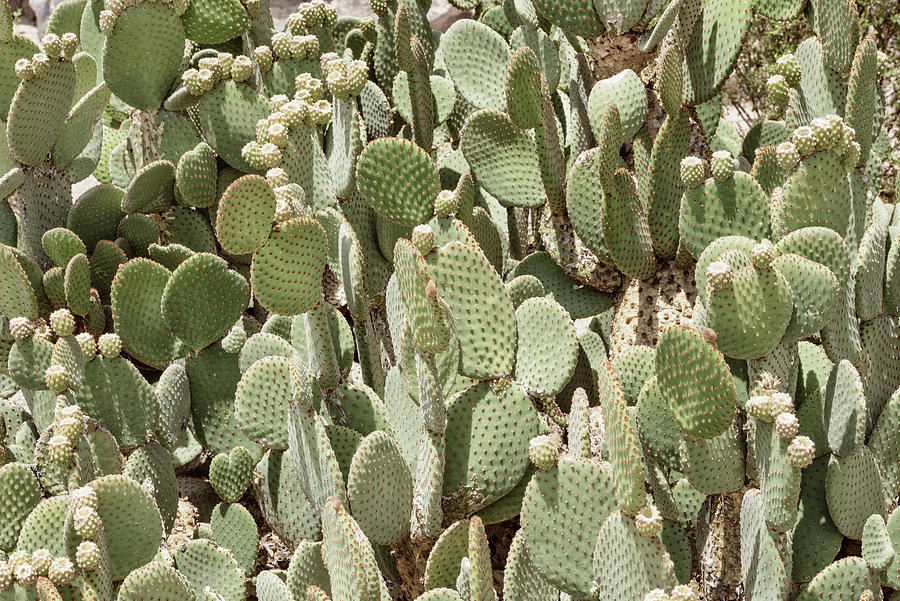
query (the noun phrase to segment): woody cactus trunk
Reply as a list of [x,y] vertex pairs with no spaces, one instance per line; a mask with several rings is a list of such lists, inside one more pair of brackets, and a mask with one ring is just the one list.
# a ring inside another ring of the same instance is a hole
[[[431,0],[371,0],[377,19],[345,17],[320,0],[305,3],[275,32],[267,0],[64,0],[39,45],[15,33],[10,11],[0,9],[0,418],[0,600],[133,601],[714,601],[879,601],[900,585],[900,213],[877,196],[886,153],[884,60],[850,0],[453,0],[472,15],[439,34],[425,20]],[[768,110],[744,136],[730,121],[725,88],[753,20],[807,20],[815,35],[770,66]]]

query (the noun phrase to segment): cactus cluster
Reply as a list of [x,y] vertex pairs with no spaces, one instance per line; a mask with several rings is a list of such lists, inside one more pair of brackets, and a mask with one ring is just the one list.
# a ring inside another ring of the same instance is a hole
[[[900,584],[900,216],[877,195],[887,150],[881,56],[850,0],[452,0],[472,15],[434,33],[425,17],[431,0],[371,0],[378,20],[341,16],[323,0],[303,3],[277,32],[266,0],[64,0],[39,45],[16,33],[9,10],[0,9],[0,396],[0,599],[99,601],[601,601],[878,601]],[[766,112],[744,136],[725,117],[725,88],[753,20],[807,19],[815,35],[770,66]]]

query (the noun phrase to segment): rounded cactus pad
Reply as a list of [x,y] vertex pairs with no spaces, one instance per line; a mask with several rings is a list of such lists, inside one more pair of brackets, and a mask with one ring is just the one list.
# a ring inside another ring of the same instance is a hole
[[468,547],[468,534],[469,520],[465,519],[453,523],[441,533],[431,550],[425,567],[424,585],[427,590],[455,586],[461,559],[467,555]]
[[245,573],[252,573],[259,547],[259,539],[257,525],[252,515],[244,506],[236,503],[220,503],[213,509],[210,521],[210,528],[212,532],[212,540],[224,548],[228,549],[234,557],[238,564]]
[[474,509],[487,505],[509,492],[519,481],[529,465],[528,450],[531,439],[539,433],[538,415],[522,388],[516,383],[497,383],[496,388],[489,382],[480,382],[454,396],[447,402],[446,457],[443,487],[444,495],[453,499],[447,503],[457,502]]
[[175,167],[170,161],[161,160],[150,163],[139,169],[127,188],[121,202],[122,211],[126,213],[151,213],[164,211],[170,207],[174,199]]
[[136,258],[121,266],[117,272],[111,287],[111,302],[113,319],[117,333],[121,339],[123,348],[134,358],[141,362],[159,369],[164,369],[174,357],[176,340],[162,314],[162,299],[171,274],[165,267],[148,259]]
[[353,456],[347,476],[347,488],[350,505],[361,529],[373,544],[393,544],[408,536],[413,497],[413,479],[399,448],[389,435],[382,431],[376,431],[364,438]]
[[191,40],[200,44],[209,45],[220,44],[238,36],[250,28],[251,24],[251,17],[241,0],[191,0],[182,17],[184,24],[185,33]]
[[425,151],[412,142],[396,138],[380,138],[369,143],[358,157],[356,168],[357,186],[379,217],[400,225],[413,226],[425,222],[433,215],[434,203],[441,188],[437,168]]
[[0,516],[2,520],[0,527],[0,549],[9,553],[14,549],[21,529],[32,510],[37,506],[41,499],[40,485],[36,477],[29,467],[21,463],[8,463],[0,468]]
[[23,317],[30,319],[37,319],[39,310],[34,288],[19,261],[13,249],[5,245],[0,245],[0,313],[8,318]]
[[399,239],[394,249],[394,259],[400,293],[407,311],[407,316],[416,346],[422,352],[432,355],[442,352],[450,342],[452,337],[445,310],[440,301],[434,281],[430,277],[428,267],[424,259],[413,243],[405,239]]
[[572,595],[588,596],[594,587],[592,557],[600,530],[605,520],[616,509],[615,486],[609,465],[587,459],[581,459],[563,456],[557,467],[545,472],[536,472],[527,487],[522,505],[521,522],[526,544],[538,571],[555,587]]
[[541,124],[541,65],[534,50],[527,46],[521,46],[514,52],[507,67],[506,78],[506,107],[511,119],[519,126],[527,129],[537,127]]
[[835,525],[844,536],[858,540],[862,537],[866,520],[873,514],[886,515],[882,481],[876,459],[867,447],[862,446],[846,457],[831,456],[829,460],[826,481],[826,497],[829,513]]
[[613,143],[619,143],[632,138],[643,125],[646,118],[648,107],[647,93],[644,85],[640,78],[634,71],[626,69],[609,78],[597,82],[591,90],[587,106],[588,118],[595,135],[601,137],[602,126],[601,120],[607,106],[612,103],[617,106],[620,117],[622,129],[622,140],[613,140]]
[[337,601],[381,601],[383,592],[386,596],[386,588],[380,576],[371,544],[364,535],[359,526],[337,499],[331,498],[324,503],[322,514],[323,534],[322,553],[325,565],[331,578],[332,600]]
[[574,324],[566,310],[554,300],[544,297],[526,299],[516,310],[516,319],[518,340],[516,354],[516,377],[523,385],[530,395],[540,397],[553,397],[565,387],[574,372],[578,353],[578,342]]
[[711,438],[722,433],[731,425],[736,405],[736,392],[733,377],[721,353],[705,341],[698,331],[680,327],[674,327],[662,333],[659,339],[656,356],[656,371],[659,387],[663,397],[667,399],[673,415],[684,431],[698,437]]
[[494,110],[486,109],[470,115],[460,135],[460,147],[480,185],[504,205],[531,208],[540,206],[546,201],[539,163],[536,144],[527,131],[517,126],[506,113]]
[[278,225],[262,248],[254,254],[251,269],[251,283],[255,294],[260,303],[270,311],[283,315],[297,315],[309,311],[321,302],[321,281],[328,253],[328,242],[324,231],[316,220],[305,217],[297,217]]
[[249,487],[255,461],[250,453],[245,447],[236,447],[228,453],[222,453],[214,457],[210,465],[210,482],[217,493],[223,500],[229,503],[237,503]]
[[115,20],[115,25],[103,45],[103,79],[115,95],[131,106],[140,110],[153,111],[161,107],[168,91],[178,75],[185,46],[185,29],[171,4],[163,2],[141,2],[126,9]]
[[89,483],[97,494],[98,502],[97,510],[102,520],[105,539],[109,551],[110,575],[114,581],[123,579],[133,570],[152,560],[156,553],[163,530],[160,514],[153,497],[131,478],[121,475],[108,475]]
[[194,597],[188,580],[178,571],[163,562],[151,562],[129,573],[119,588],[118,597],[121,601],[191,601]]
[[489,378],[512,374],[515,357],[515,315],[511,301],[499,276],[479,249],[457,242],[452,242],[429,254],[427,258],[439,294],[450,306],[453,324],[460,342],[460,373],[469,377]]
[[475,20],[459,20],[451,25],[441,38],[440,49],[449,74],[460,96],[475,108],[501,110],[505,109],[505,83],[506,71],[510,58],[510,49],[503,37],[488,26]]
[[291,390],[291,359],[280,355],[274,355],[260,358],[245,372],[238,384],[235,396],[235,417],[237,424],[250,438],[259,441],[268,448],[286,449],[288,444],[286,427]]
[[162,298],[162,315],[167,325],[176,336],[193,350],[200,350],[225,335],[247,306],[250,299],[250,290],[246,279],[235,271],[229,269],[226,261],[218,256],[206,253],[198,253],[181,263],[168,280]]
[[51,63],[44,74],[20,83],[10,105],[6,128],[6,137],[11,157],[24,165],[35,166],[44,159],[50,151],[69,112],[76,86],[76,73],[74,64],[68,60],[58,60]]
[[231,553],[227,550],[206,539],[191,540],[174,555],[175,567],[190,583],[195,599],[226,601],[243,601],[246,597],[245,576]]
[[265,243],[271,231],[277,205],[275,193],[264,177],[256,175],[246,175],[231,183],[223,194],[218,207],[216,222],[216,236],[225,251],[237,255],[256,251]]
[[175,179],[178,191],[186,204],[196,207],[211,207],[216,201],[217,166],[215,152],[206,142],[200,142],[191,150],[183,154],[178,161],[175,174]]

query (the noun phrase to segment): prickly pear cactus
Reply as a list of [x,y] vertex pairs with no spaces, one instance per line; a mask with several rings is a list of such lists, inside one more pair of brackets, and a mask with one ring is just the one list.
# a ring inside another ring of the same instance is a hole
[[[439,33],[426,20],[431,0],[370,0],[375,19],[341,16],[323,0],[304,2],[276,29],[267,0],[69,0],[60,4],[40,45],[14,32],[12,13],[0,11],[0,598],[100,601],[700,601],[876,601],[900,585],[900,216],[878,195],[886,150],[884,56],[850,0],[451,0],[467,16]],[[754,21],[805,25],[811,36],[770,66],[766,110],[746,132],[727,120],[727,87]]]

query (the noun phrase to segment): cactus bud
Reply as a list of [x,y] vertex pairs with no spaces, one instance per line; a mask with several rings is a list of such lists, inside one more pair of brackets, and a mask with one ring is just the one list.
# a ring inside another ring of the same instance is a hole
[[98,340],[98,348],[100,352],[104,357],[109,359],[117,357],[121,351],[122,344],[119,335],[112,333],[101,334]]
[[214,87],[217,82],[217,78],[214,72],[208,68],[200,68],[198,74],[198,80],[201,92],[201,94],[210,91]]
[[71,59],[77,51],[78,39],[77,35],[72,32],[66,32],[61,36],[62,48],[62,54],[67,59]]
[[[268,141],[280,148],[284,148],[288,143],[288,130],[282,123],[275,123],[268,126],[267,135]],[[277,162],[280,163],[280,156]]]
[[271,142],[267,142],[260,147],[260,156],[263,167],[270,168],[276,167],[280,165],[282,158],[282,153],[280,148]]
[[84,422],[72,417],[66,417],[58,421],[54,431],[58,434],[66,438],[73,446],[83,432],[84,428]]
[[35,73],[34,68],[30,60],[23,58],[21,58],[16,61],[14,67],[16,75],[21,81],[28,81],[35,77]]
[[96,510],[87,506],[82,506],[77,509],[73,516],[73,524],[76,534],[85,540],[92,540],[96,535],[101,525],[101,518]]
[[268,72],[272,68],[274,60],[272,50],[267,46],[259,46],[254,49],[254,54],[257,64],[262,72]]
[[455,213],[458,207],[458,203],[454,192],[450,190],[441,190],[435,201],[435,213],[440,218],[445,218]]
[[200,80],[199,70],[191,68],[193,69],[187,69],[182,75],[182,83],[191,95],[195,96],[199,96],[203,94],[203,89]]
[[15,580],[22,586],[33,586],[37,583],[38,574],[34,567],[30,563],[24,562],[17,566],[14,572]]
[[66,337],[73,334],[75,325],[75,319],[71,312],[65,308],[54,310],[50,315],[50,325],[55,334],[60,337]]
[[55,434],[48,440],[48,450],[51,460],[56,464],[62,466],[69,462],[73,446],[70,440],[65,435]]
[[76,562],[83,571],[92,571],[99,567],[101,559],[100,549],[96,543],[92,541],[83,541],[78,546],[76,550]]
[[434,249],[435,243],[435,235],[433,230],[428,224],[421,224],[414,227],[411,234],[411,240],[422,255],[426,255]]
[[733,156],[726,150],[722,150],[713,152],[710,163],[710,169],[713,176],[717,181],[724,181],[732,177],[735,169]]
[[685,157],[681,162],[680,171],[681,180],[684,186],[689,189],[697,188],[703,184],[708,175],[707,164],[703,159],[694,156]]
[[775,72],[784,76],[787,83],[790,87],[797,87],[800,83],[801,75],[801,71],[799,63],[793,54],[785,54],[776,60]]
[[10,333],[16,341],[22,341],[31,337],[34,333],[34,325],[27,317],[13,317],[9,322]]
[[273,35],[271,41],[271,47],[278,59],[289,59],[292,57],[291,42],[292,37],[290,33],[284,32],[280,32]]
[[801,157],[805,157],[814,153],[817,148],[817,138],[811,127],[807,126],[800,126],[792,133],[791,140]]
[[94,359],[97,353],[97,346],[94,338],[88,331],[77,334],[76,339],[81,349],[84,358],[87,363]]
[[46,369],[46,370],[44,379],[48,389],[57,394],[61,393],[67,389],[69,385],[69,374],[65,367],[61,365],[52,365]]
[[85,486],[74,490],[70,493],[73,508],[84,507],[89,507],[95,510],[97,510],[99,506],[99,500],[96,492],[91,486]]
[[51,563],[48,572],[48,577],[57,587],[64,586],[72,582],[76,576],[75,565],[66,557],[57,557]]
[[260,0],[244,0],[244,5],[247,12],[251,19],[255,19],[259,13],[260,7]]
[[32,553],[31,560],[32,565],[39,576],[46,576],[48,572],[53,559],[52,555],[48,549],[37,549]]
[[695,591],[688,585],[677,585],[672,590],[670,594],[670,601],[699,601],[699,598]]
[[17,550],[10,554],[8,558],[8,566],[13,573],[21,565],[30,562],[30,555],[27,551],[21,550]]
[[116,14],[109,10],[102,10],[99,16],[99,29],[104,36],[109,37],[113,32],[116,20]]
[[800,435],[794,437],[789,444],[787,450],[788,458],[792,466],[802,469],[809,466],[813,461],[815,454],[815,446],[812,440],[806,436]]
[[231,65],[231,76],[234,81],[239,82],[245,82],[252,74],[252,63],[249,57],[241,55],[242,56],[235,57]]
[[370,0],[370,4],[373,12],[379,17],[383,17],[387,11],[388,7],[388,0]]
[[247,338],[247,335],[242,323],[238,321],[223,338],[221,343],[224,351],[231,354],[239,352]]
[[726,261],[718,260],[710,263],[706,271],[707,280],[708,286],[715,288],[729,283],[731,279],[732,271],[731,267]]
[[4,561],[0,561],[0,592],[5,592],[11,587],[13,580],[13,575],[12,570],[8,562]]
[[560,452],[559,447],[561,442],[558,434],[547,434],[538,436],[531,439],[529,446],[529,457],[532,463],[540,470],[548,470],[553,468],[556,464],[559,458]]
[[704,327],[701,333],[703,338],[708,344],[715,345],[717,340],[717,334],[715,330],[709,327]]
[[645,596],[643,601],[670,601],[668,594],[662,589],[654,589],[649,592]]
[[657,508],[652,504],[647,504],[635,517],[635,525],[639,534],[647,538],[654,538],[661,532],[663,524],[663,519]]
[[850,170],[854,169],[859,163],[861,156],[861,147],[859,143],[855,141],[851,141],[842,157],[842,163],[845,169]]
[[779,167],[785,171],[791,171],[796,167],[800,160],[800,155],[795,145],[790,140],[779,144],[776,148],[776,157]]
[[753,264],[757,269],[763,269],[769,267],[776,257],[776,253],[774,245],[769,240],[764,240],[752,248],[750,252],[750,257]]
[[45,54],[51,59],[57,59],[62,55],[63,49],[63,44],[61,39],[56,33],[46,33],[41,40],[41,45]]
[[799,422],[796,416],[790,412],[782,412],[775,418],[775,428],[778,434],[784,439],[789,440],[796,436],[799,430]]

